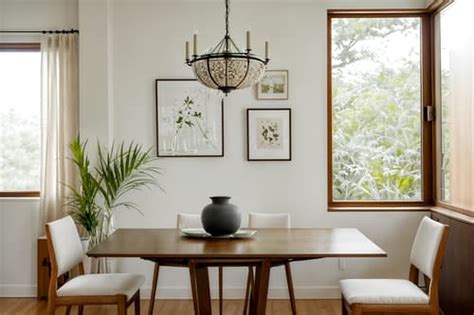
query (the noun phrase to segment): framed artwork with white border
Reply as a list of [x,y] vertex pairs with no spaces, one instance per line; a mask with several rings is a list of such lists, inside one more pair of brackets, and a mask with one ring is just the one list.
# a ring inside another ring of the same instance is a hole
[[292,156],[291,145],[291,108],[247,108],[247,161],[291,161]]
[[224,100],[222,95],[219,91],[210,89],[200,84],[194,79],[156,79],[155,83],[156,101],[157,135],[157,157],[224,157]]
[[262,100],[288,100],[289,90],[289,74],[288,70],[266,70],[264,76],[257,85],[257,99]]

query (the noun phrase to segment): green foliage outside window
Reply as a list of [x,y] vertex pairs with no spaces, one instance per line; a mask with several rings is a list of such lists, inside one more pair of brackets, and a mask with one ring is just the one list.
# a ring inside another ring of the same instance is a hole
[[419,18],[333,18],[332,23],[332,120],[333,197],[334,201],[409,201],[422,199],[421,192],[421,112],[420,29],[421,22]]

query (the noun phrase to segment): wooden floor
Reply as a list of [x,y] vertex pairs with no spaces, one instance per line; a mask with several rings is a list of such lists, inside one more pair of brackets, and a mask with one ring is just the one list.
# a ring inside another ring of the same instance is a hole
[[[33,298],[0,298],[0,315],[47,315],[47,303],[43,301],[39,301]],[[322,315],[340,315],[340,300],[297,300],[298,314],[303,315],[315,314]],[[155,307],[154,314],[167,315],[193,315],[193,308],[191,300],[157,300]],[[280,315],[291,314],[290,306],[288,300],[269,300],[267,306],[267,314],[276,315]],[[243,308],[243,300],[226,300],[224,303],[224,315],[241,315]],[[84,315],[112,315],[116,314],[116,309],[111,306],[86,306]],[[141,314],[147,314],[148,304],[148,300],[142,300],[142,307]],[[218,305],[216,300],[213,300],[213,313],[218,315]],[[55,314],[64,314],[65,308],[59,308]],[[128,314],[133,314],[133,308],[130,308]],[[77,310],[74,308],[72,314],[77,314]]]

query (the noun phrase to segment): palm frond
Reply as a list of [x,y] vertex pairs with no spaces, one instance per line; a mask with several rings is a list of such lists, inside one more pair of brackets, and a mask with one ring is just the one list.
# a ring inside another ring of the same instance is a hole
[[134,190],[139,190],[156,186],[163,190],[162,186],[158,184],[156,177],[161,174],[161,169],[153,165],[156,159],[151,153],[151,149],[145,150],[139,145],[132,142],[127,145],[123,142],[117,147],[114,143],[107,152],[99,145],[98,152],[98,163],[96,167],[96,171],[103,180],[102,187],[100,191],[106,203],[108,208],[113,209],[122,206],[126,208],[138,210],[139,208],[129,202],[120,201],[125,195]]

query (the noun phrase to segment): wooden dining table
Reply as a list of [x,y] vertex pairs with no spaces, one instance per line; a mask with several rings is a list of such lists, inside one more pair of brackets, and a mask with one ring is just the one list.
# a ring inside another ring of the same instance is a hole
[[290,262],[335,257],[387,257],[386,253],[378,246],[357,229],[351,228],[317,228],[315,229],[260,229],[252,238],[238,239],[207,238],[201,239],[184,237],[178,229],[118,229],[110,237],[88,252],[88,256],[97,258],[104,257],[136,257],[161,264],[183,266],[189,266],[195,315],[206,315],[211,314],[211,304],[208,267],[217,266],[254,266],[257,270],[250,300],[250,315],[264,315],[266,306],[269,286],[270,267]]

